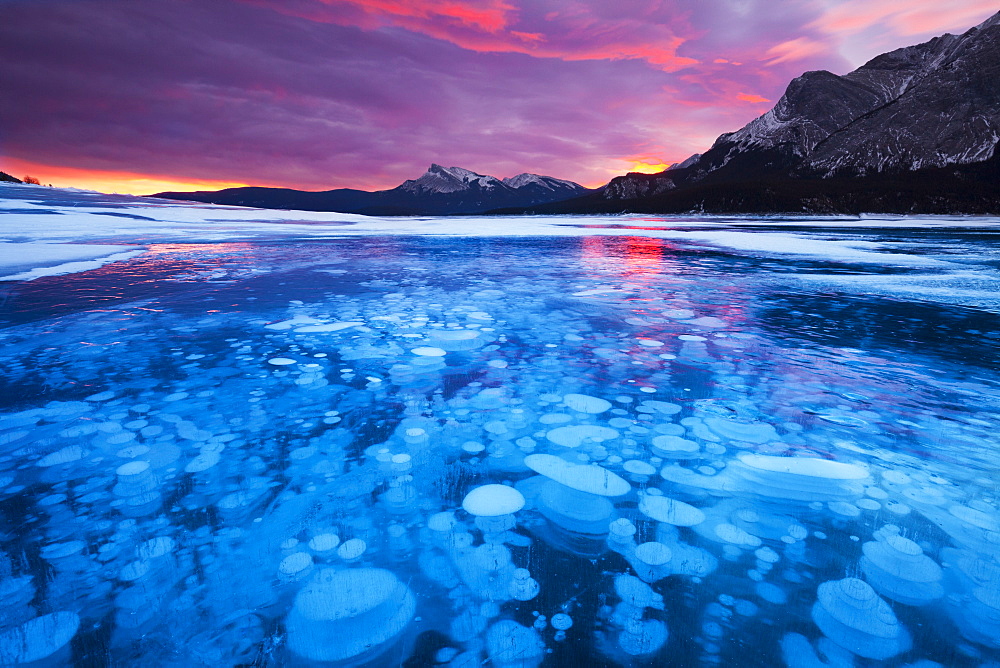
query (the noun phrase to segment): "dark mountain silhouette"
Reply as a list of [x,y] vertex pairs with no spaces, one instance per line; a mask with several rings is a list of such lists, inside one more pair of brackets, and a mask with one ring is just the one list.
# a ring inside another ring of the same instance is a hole
[[22,181],[4,172],[0,171],[0,182],[22,183]]
[[568,181],[526,173],[503,179],[477,173],[457,167],[446,168],[434,163],[423,175],[392,189],[372,192],[353,189],[340,189],[318,192],[279,188],[251,187],[233,188],[215,191],[157,193],[156,197],[230,205],[277,209],[288,209],[381,215],[429,215],[474,214],[501,207],[525,207],[572,198],[590,191],[581,185]]

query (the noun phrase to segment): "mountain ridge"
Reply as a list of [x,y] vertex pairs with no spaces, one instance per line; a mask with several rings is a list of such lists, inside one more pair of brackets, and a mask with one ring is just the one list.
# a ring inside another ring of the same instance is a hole
[[445,167],[434,163],[418,179],[408,179],[394,189],[371,191],[344,188],[325,191],[303,191],[285,188],[247,187],[223,189],[218,191],[160,192],[153,197],[249,207],[352,213],[372,215],[442,215],[475,214],[499,207],[524,207],[564,200],[589,192],[587,188],[573,182],[540,175],[525,173],[503,179],[458,167]]

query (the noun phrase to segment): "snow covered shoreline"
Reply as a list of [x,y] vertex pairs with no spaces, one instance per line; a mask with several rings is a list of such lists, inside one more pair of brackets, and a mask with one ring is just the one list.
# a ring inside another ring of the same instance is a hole
[[111,262],[129,259],[152,243],[211,243],[231,241],[294,239],[312,240],[364,236],[404,236],[521,237],[640,236],[667,239],[699,247],[709,247],[776,258],[817,258],[829,261],[940,269],[952,263],[948,260],[910,252],[905,242],[872,241],[868,236],[909,229],[994,228],[1000,223],[996,218],[956,217],[906,217],[890,216],[857,218],[789,216],[761,217],[690,216],[656,217],[632,215],[611,216],[431,217],[374,217],[341,213],[268,210],[109,196],[70,190],[0,186],[0,280],[15,281],[90,270]]
[[129,259],[143,252],[143,247],[102,244],[66,244],[27,242],[11,243],[0,243],[0,281],[27,281],[46,276],[53,276],[92,270],[109,263]]

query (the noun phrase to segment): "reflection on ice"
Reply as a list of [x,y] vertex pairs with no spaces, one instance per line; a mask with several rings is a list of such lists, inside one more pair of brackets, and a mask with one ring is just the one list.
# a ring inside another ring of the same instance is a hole
[[0,663],[205,665],[472,666],[658,665],[749,666],[987,665],[1000,659],[1000,515],[996,490],[997,383],[978,365],[961,365],[946,355],[898,356],[820,343],[813,326],[760,320],[768,311],[720,267],[674,253],[654,240],[552,243],[550,260],[537,260],[534,246],[497,247],[470,260],[464,243],[398,239],[322,249],[242,248],[246,273],[221,286],[207,273],[182,290],[104,310],[54,314],[2,330],[0,456]]

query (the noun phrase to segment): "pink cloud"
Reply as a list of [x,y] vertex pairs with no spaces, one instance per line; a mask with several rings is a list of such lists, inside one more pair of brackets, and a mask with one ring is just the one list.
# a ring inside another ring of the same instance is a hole
[[826,54],[830,51],[830,44],[804,37],[799,37],[773,46],[765,52],[764,59],[769,65],[773,65],[785,62],[798,61],[814,56]]
[[936,2],[910,2],[902,3],[897,0],[847,0],[829,9],[813,23],[813,27],[834,35],[844,36],[871,28],[888,29],[897,35],[912,36],[932,33],[936,35],[945,32],[962,32],[986,19],[1000,9],[994,0],[950,0],[946,3]]
[[432,0],[243,0],[277,12],[314,21],[372,29],[397,27],[445,41],[471,51],[493,53],[517,53],[543,58],[555,58],[569,62],[584,60],[643,60],[669,73],[696,64],[696,59],[678,55],[677,51],[686,39],[676,31],[677,11],[654,13],[643,11],[634,16],[612,10],[601,0],[552,1],[542,0],[518,8],[499,0],[466,0],[444,3]]
[[896,0],[848,0],[830,8],[808,26],[823,33],[855,67],[879,54],[899,47],[922,42],[946,32],[962,33],[983,21],[998,10],[995,0],[950,0],[945,3],[922,0],[903,3]]

